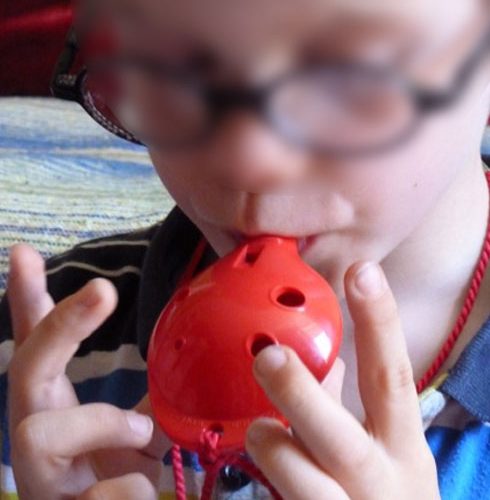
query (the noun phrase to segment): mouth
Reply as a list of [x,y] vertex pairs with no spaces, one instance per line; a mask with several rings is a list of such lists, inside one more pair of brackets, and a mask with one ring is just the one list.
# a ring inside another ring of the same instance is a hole
[[[294,238],[297,240],[298,252],[301,254],[305,252],[314,244],[318,237],[318,235],[313,235],[296,237],[293,235],[285,235],[275,234],[274,236],[282,237],[287,238]],[[228,231],[227,233],[237,246],[240,246],[244,244],[252,238],[255,238],[262,235],[255,234],[253,235],[247,235],[241,232],[237,231]]]
[[309,236],[298,239],[298,252],[301,254],[307,251],[310,247],[314,245],[314,244],[318,238],[318,235],[312,235],[310,236]]

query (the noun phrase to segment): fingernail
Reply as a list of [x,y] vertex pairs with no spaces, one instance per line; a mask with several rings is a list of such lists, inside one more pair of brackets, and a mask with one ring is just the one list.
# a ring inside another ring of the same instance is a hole
[[152,420],[148,416],[136,413],[137,412],[131,412],[127,413],[127,417],[128,423],[132,431],[136,434],[146,437],[151,434],[153,428],[153,424]]
[[385,281],[377,264],[373,263],[365,263],[357,272],[355,278],[355,285],[361,294],[367,297],[374,297],[382,292],[385,288]]
[[89,308],[93,307],[100,302],[100,296],[96,292],[94,288],[97,278],[88,282],[82,289],[77,302],[79,305],[85,308]]
[[257,356],[255,363],[255,369],[259,375],[263,375],[265,376],[273,373],[278,370],[285,365],[287,361],[287,357],[285,352],[282,347],[277,345],[273,345],[266,348],[261,351]]

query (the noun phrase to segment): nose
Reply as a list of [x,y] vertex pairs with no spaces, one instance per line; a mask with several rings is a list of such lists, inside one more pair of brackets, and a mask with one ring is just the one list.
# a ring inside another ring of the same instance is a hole
[[210,156],[208,163],[213,172],[219,182],[229,188],[258,194],[298,180],[304,173],[306,166],[306,160],[302,151],[289,144],[263,121],[252,113],[247,111],[242,111],[229,114],[220,124],[210,145]]

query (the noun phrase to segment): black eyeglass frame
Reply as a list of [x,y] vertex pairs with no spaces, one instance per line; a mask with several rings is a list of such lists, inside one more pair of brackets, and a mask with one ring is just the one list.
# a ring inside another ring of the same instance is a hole
[[[94,120],[116,136],[136,144],[144,145],[134,134],[109,120],[86,97],[83,91],[83,85],[88,72],[111,65],[128,65],[139,66],[147,71],[159,73],[187,85],[195,86],[197,92],[201,93],[210,115],[209,129],[199,136],[182,144],[167,145],[171,148],[190,146],[195,142],[199,142],[212,133],[215,124],[220,117],[236,109],[246,109],[254,112],[268,123],[284,137],[300,146],[321,154],[363,154],[376,153],[395,147],[409,138],[415,132],[423,115],[445,109],[457,101],[462,94],[473,74],[490,49],[490,28],[486,32],[474,50],[458,69],[451,87],[443,91],[426,90],[411,82],[389,67],[371,66],[346,62],[337,62],[311,65],[282,75],[266,85],[258,88],[229,87],[205,85],[191,72],[153,60],[137,57],[116,57],[104,60],[96,61],[83,67],[77,74],[70,73],[80,49],[75,28],[73,26],[68,32],[63,50],[58,59],[51,82],[51,92],[54,97],[79,103]],[[346,151],[332,147],[320,147],[312,143],[301,141],[289,134],[274,121],[267,109],[268,97],[282,84],[299,75],[304,75],[311,71],[319,72],[341,71],[345,73],[362,73],[389,79],[397,83],[404,90],[411,101],[417,116],[404,133],[382,145]]]

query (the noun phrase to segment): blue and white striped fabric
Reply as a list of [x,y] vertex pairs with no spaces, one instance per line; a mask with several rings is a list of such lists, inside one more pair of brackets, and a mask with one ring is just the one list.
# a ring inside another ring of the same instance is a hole
[[0,100],[0,297],[5,287],[5,272],[7,265],[8,249],[12,244],[22,241],[30,243],[46,256],[60,253],[81,241],[113,233],[133,230],[150,225],[164,218],[173,205],[155,173],[145,149],[118,139],[97,125],[78,105],[52,99],[4,98]]
[[483,140],[482,149],[482,154],[486,157],[490,157],[490,127],[486,129]]

